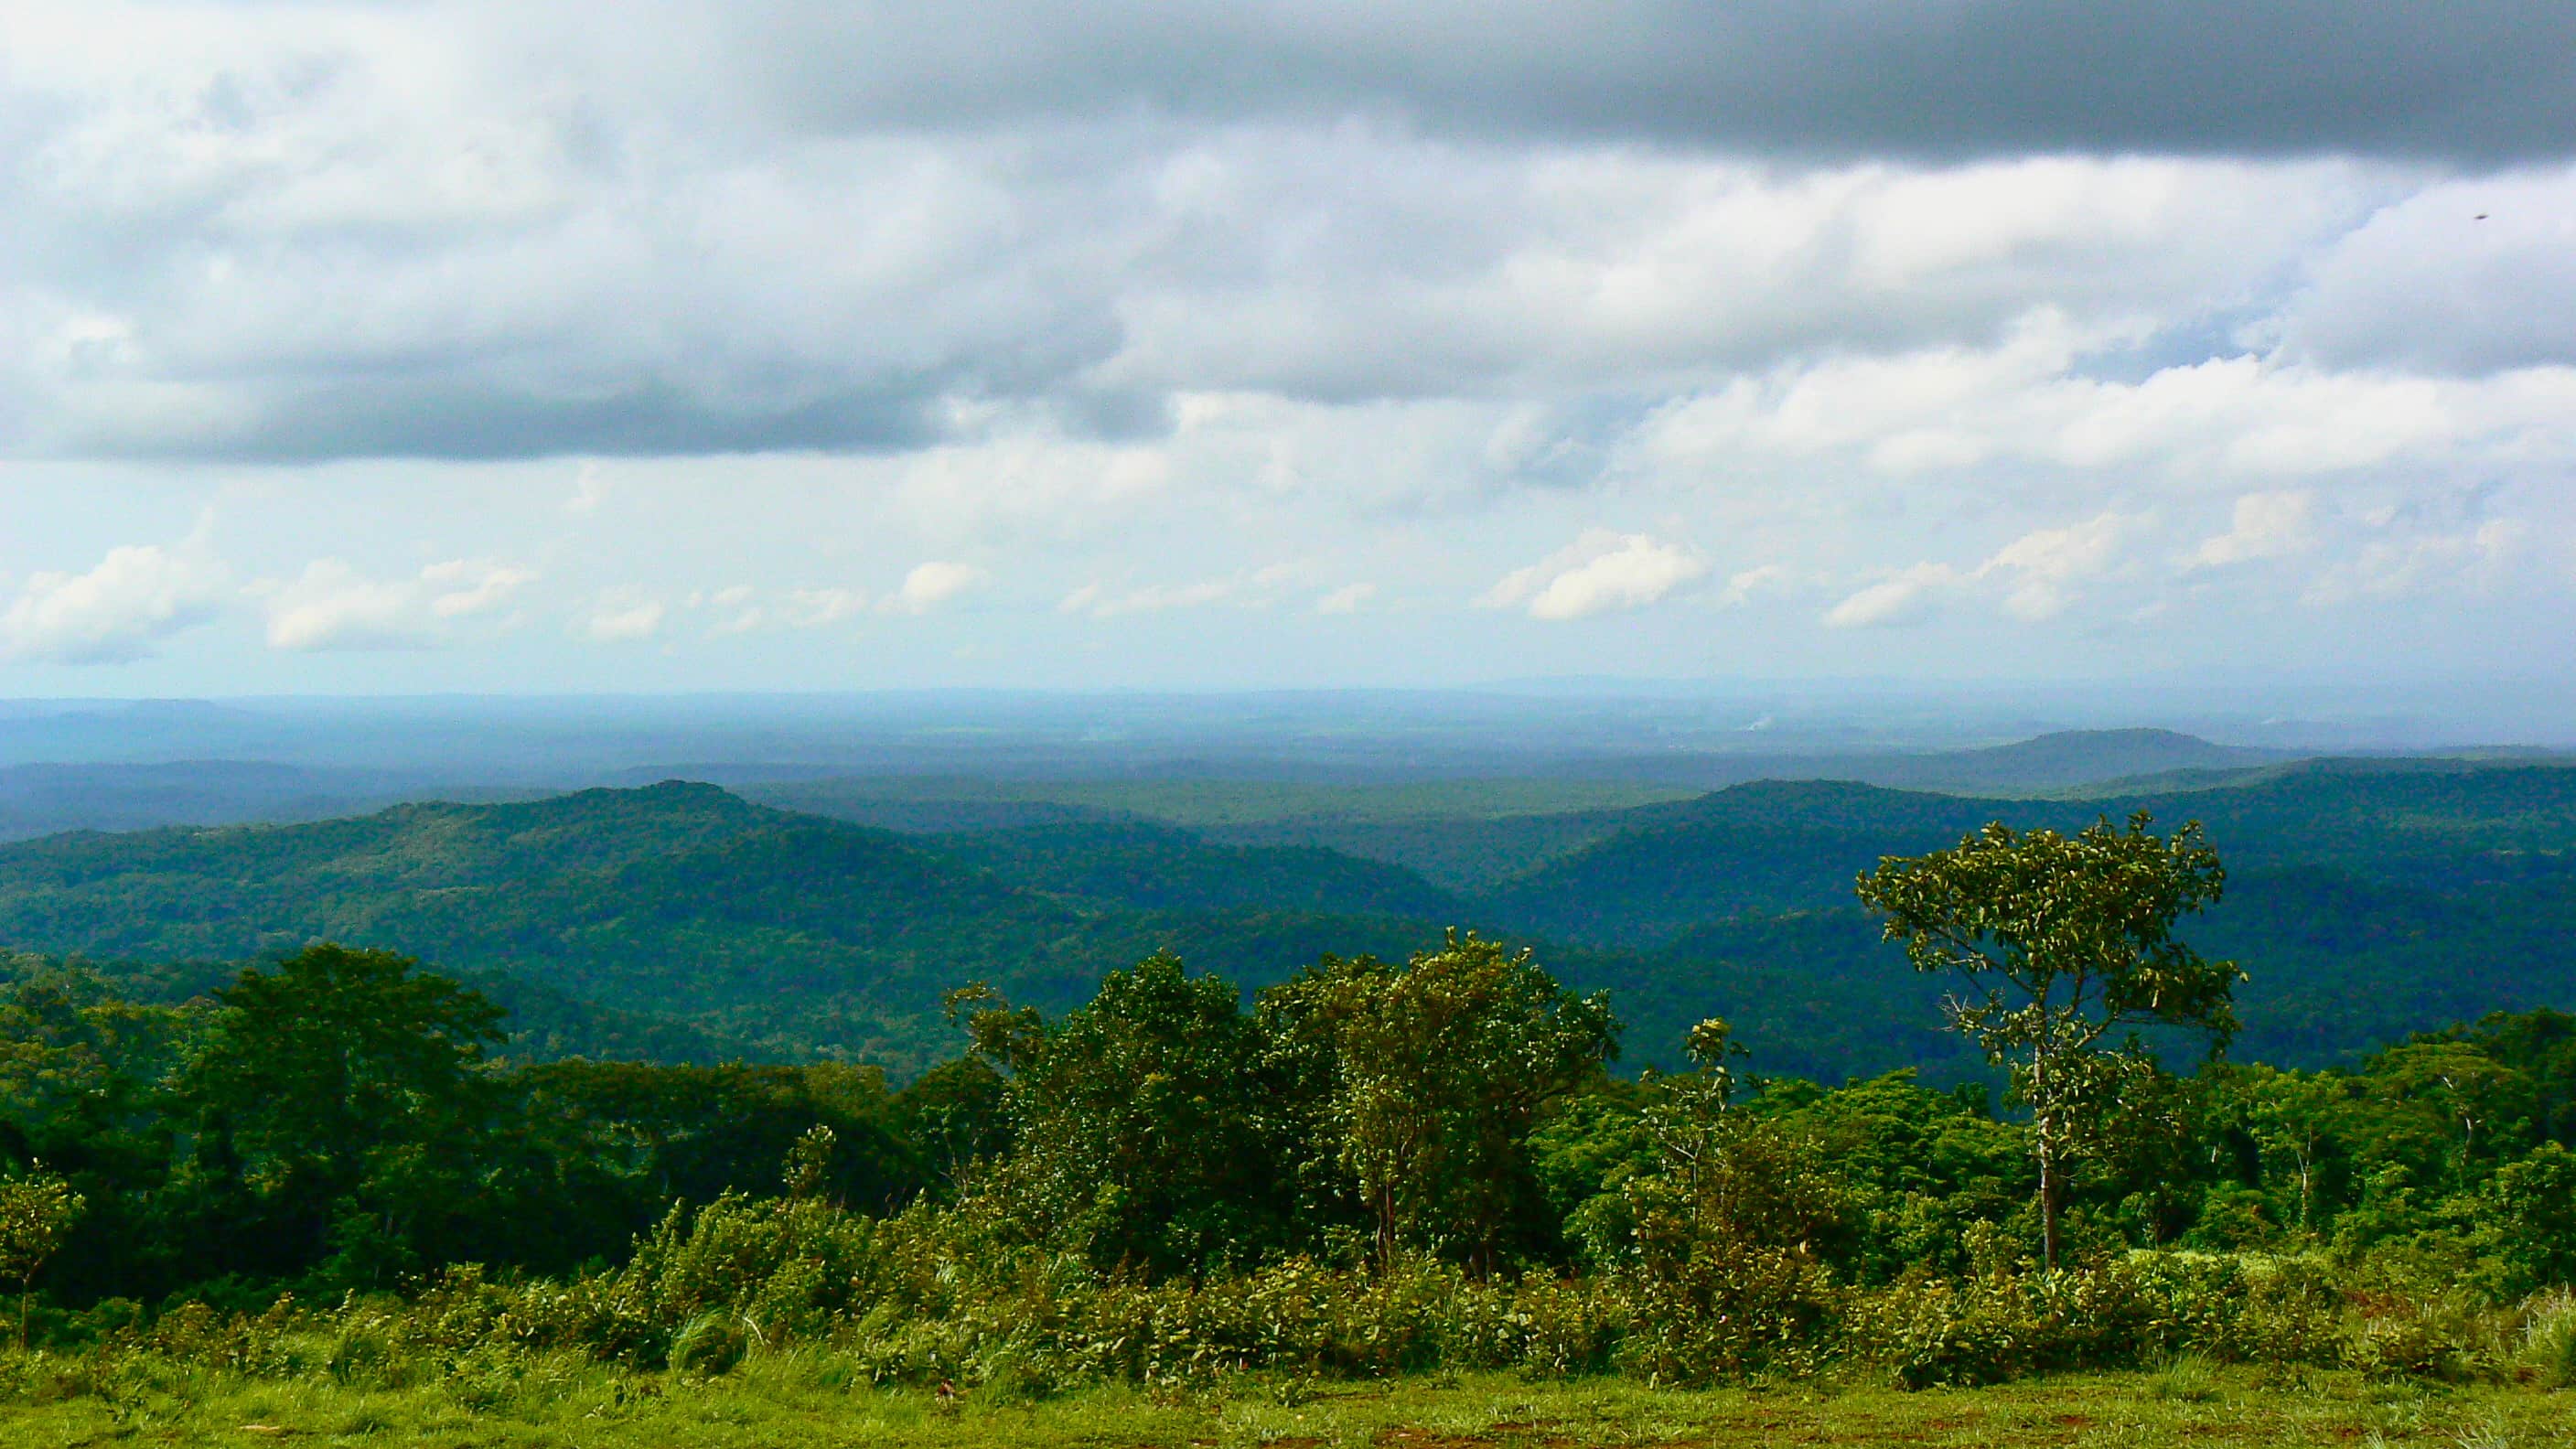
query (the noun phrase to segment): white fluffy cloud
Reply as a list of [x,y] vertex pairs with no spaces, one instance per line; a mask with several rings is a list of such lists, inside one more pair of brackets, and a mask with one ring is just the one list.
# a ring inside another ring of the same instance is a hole
[[520,589],[538,577],[532,571],[486,560],[460,559],[434,564],[422,570],[421,580],[431,590],[430,611],[438,619],[457,619],[488,613],[506,604]]
[[2032,530],[2002,545],[1975,566],[1963,569],[1940,561],[1924,561],[1894,572],[1849,594],[1824,613],[1822,623],[1836,629],[1884,628],[1919,623],[1931,617],[1948,598],[1983,590],[1990,596],[1999,593],[2003,611],[2029,624],[2048,620],[2065,611],[2087,584],[2118,571],[2121,546],[2152,522],[2141,516],[2109,512],[2076,524]]
[[1961,573],[1947,564],[1919,563],[1858,590],[1841,600],[1823,615],[1823,624],[1834,629],[1857,629],[1891,627],[1917,623],[1929,617],[1943,595],[1963,585]]
[[2519,520],[2498,518],[2450,531],[2381,527],[2379,536],[2362,543],[2351,557],[2325,570],[2304,593],[2305,603],[2330,607],[2357,598],[2400,599],[2449,585],[2479,589],[2494,582],[2509,559],[2525,542],[2528,530]]
[[1743,605],[1763,596],[1785,590],[1796,583],[1797,572],[1786,564],[1767,563],[1740,570],[1731,574],[1719,596],[1721,603],[1731,607]]
[[884,606],[897,612],[923,614],[988,582],[990,573],[979,567],[955,562],[934,560],[919,564],[909,571],[896,591],[884,601]]
[[113,548],[92,568],[83,573],[39,572],[28,579],[0,619],[0,649],[12,660],[67,664],[123,664],[147,657],[170,637],[215,618],[225,598],[225,569],[194,541],[176,546],[146,545]]
[[1706,577],[1711,566],[1692,549],[1644,534],[1621,534],[1604,528],[1587,531],[1575,543],[1539,562],[1508,574],[1477,600],[1487,608],[1522,609],[1532,618],[1553,621],[1575,620],[1607,612],[1637,609],[1661,601],[1676,590]]
[[579,633],[595,643],[628,643],[648,640],[660,633],[668,613],[667,605],[633,586],[617,586],[601,591],[578,624]]
[[785,622],[795,628],[819,628],[843,622],[859,616],[867,607],[867,595],[860,591],[827,587],[796,589],[789,594],[782,612]]
[[1992,347],[1939,349],[1788,365],[1666,403],[1622,444],[1629,469],[1651,475],[1763,464],[1840,462],[1894,481],[2011,469],[2052,474],[2076,486],[2135,481],[2182,487],[2496,462],[2566,464],[2576,453],[2576,364],[2531,368],[2478,379],[2448,379],[2381,372],[2341,373],[2239,353],[2161,367],[2134,381],[2093,376],[2095,362],[2120,352],[2120,336],[2077,329],[2060,314],[2044,311],[2023,318],[2010,336]]
[[2010,542],[1980,564],[1973,577],[2002,579],[2008,587],[2003,606],[2015,617],[2027,621],[2045,620],[2061,613],[2085,584],[2113,571],[2121,544],[2149,521],[2143,518],[2112,512],[2078,524],[2032,531]]
[[1318,597],[1314,606],[1314,612],[1324,615],[1351,615],[1360,612],[1379,591],[1376,583],[1360,582],[1333,589]]
[[1160,583],[1114,590],[1095,582],[1084,584],[1065,595],[1057,606],[1060,613],[1086,615],[1095,619],[1109,619],[1124,615],[1199,608],[1236,599],[1244,587],[1239,579],[1225,578],[1182,583]]
[[[565,0],[244,6],[213,0],[25,0],[11,9],[0,122],[0,454],[10,462],[0,649],[23,661],[168,657],[128,679],[297,688],[300,651],[493,640],[493,685],[632,667],[580,639],[667,642],[675,683],[800,685],[824,654],[938,682],[1210,677],[1294,685],[1347,668],[1390,680],[1435,655],[1466,678],[1611,668],[1985,669],[1999,643],[2097,648],[2137,608],[2194,618],[2165,647],[2231,661],[2242,638],[2406,603],[2421,658],[2576,611],[2576,175],[2568,17],[2387,8],[2279,47],[2304,6],[2195,0],[2155,19],[2005,0],[1916,8],[1755,1],[1715,18],[1670,7],[1270,5],[1197,27],[1127,0],[1087,8],[650,0],[616,28]],[[240,600],[202,547],[99,551],[107,539],[167,537],[208,504],[267,629],[183,631]],[[1224,641],[1156,650],[1067,621],[1225,608]],[[480,675],[450,651],[375,661],[374,676],[429,688]],[[2103,93],[2103,56],[2157,82]],[[1248,538],[1294,576],[1232,568]],[[1630,611],[1617,631],[1521,627]],[[510,622],[540,608],[567,627],[511,636]],[[1654,521],[1649,532],[1579,531],[1605,516]],[[1938,634],[1871,630],[1948,613]],[[1711,609],[1648,608],[1704,587]],[[2443,87],[2479,75],[2477,107]]]
[[[1105,447],[1159,432],[1192,394],[1246,392],[1324,403],[1504,395],[1548,422],[1486,463],[1514,475],[1581,476],[1591,399],[1662,395],[1814,358],[1979,347],[2046,307],[2087,331],[2209,326],[2405,193],[2408,176],[2355,161],[2073,155],[1784,166],[1737,153],[1345,124],[1295,111],[1219,126],[1142,121],[1041,126],[1007,115],[955,131],[816,132],[769,114],[774,74],[740,72],[741,53],[691,51],[683,69],[712,91],[672,90],[664,45],[725,18],[688,4],[628,44],[534,21],[508,32],[450,10],[40,4],[22,33],[26,168],[0,197],[24,241],[0,277],[20,452],[234,457],[646,455],[817,448],[918,454],[1055,429]],[[596,514],[610,483],[595,464],[577,477],[567,510]]]
[[497,610],[536,576],[530,571],[485,560],[461,559],[432,564],[411,578],[382,579],[369,576],[340,558],[314,560],[292,581],[262,586],[266,616],[266,640],[273,649],[302,652],[425,648],[435,640],[442,625]]
[[2305,265],[2302,284],[2267,326],[2285,353],[2330,366],[2473,375],[2567,362],[2576,332],[2576,169],[2555,167],[2502,175],[2446,178],[2373,213],[2366,222],[2335,239]]
[[2302,490],[2252,493],[2239,498],[2233,506],[2229,529],[2202,540],[2184,560],[2187,567],[2210,568],[2281,557],[2303,551],[2313,545],[2309,527],[2314,495]]
[[420,590],[413,581],[382,581],[368,578],[337,558],[314,561],[299,578],[278,588],[267,600],[267,637],[270,647],[297,651],[417,648],[427,643],[419,614]]
[[572,494],[562,506],[565,514],[579,517],[595,514],[606,504],[612,493],[613,483],[601,470],[597,461],[585,461],[577,472]]
[[[873,600],[866,590],[824,585],[765,590],[746,583],[691,591],[681,605],[712,619],[707,632],[719,636],[738,636],[778,630],[815,630],[848,623],[869,613],[923,615],[990,582],[990,573],[980,567],[935,560],[912,567],[893,591]],[[595,640],[621,640],[648,637],[658,632],[668,615],[646,593],[624,586],[603,591],[583,629]]]
[[730,636],[750,633],[768,622],[769,611],[755,602],[759,592],[748,584],[738,584],[707,591],[694,591],[682,601],[689,610],[711,610],[718,617],[708,632],[717,636]]

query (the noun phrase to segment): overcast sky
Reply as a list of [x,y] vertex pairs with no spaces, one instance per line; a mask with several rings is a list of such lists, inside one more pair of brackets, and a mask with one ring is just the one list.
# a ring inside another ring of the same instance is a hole
[[1554,675],[1999,677],[2576,675],[2576,4],[2398,0],[1864,0],[870,4],[836,0],[197,3],[13,0],[0,12],[0,694],[1443,683]]

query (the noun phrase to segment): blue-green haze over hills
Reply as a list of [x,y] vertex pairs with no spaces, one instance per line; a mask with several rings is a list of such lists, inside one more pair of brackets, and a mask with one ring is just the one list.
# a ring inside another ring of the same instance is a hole
[[2202,821],[2232,870],[2228,895],[2190,934],[2249,969],[2242,1051],[2268,1061],[2331,1063],[2401,1034],[2495,1011],[2575,1005],[2576,770],[2508,758],[2293,758],[2155,731],[2103,731],[1967,750],[1758,761],[1961,792],[1836,780],[1754,781],[1714,790],[1579,776],[1379,782],[1145,774],[1126,778],[871,776],[733,768],[734,790],[678,782],[483,803],[416,803],[311,823],[206,825],[204,815],[312,810],[311,772],[241,766],[89,767],[121,823],[159,808],[187,822],[153,830],[73,833],[0,847],[0,940],[39,956],[90,958],[173,995],[221,978],[217,964],[278,956],[320,939],[396,950],[523,994],[523,1053],[874,1060],[906,1077],[957,1049],[939,998],[972,979],[1051,1010],[1081,1001],[1100,973],[1165,948],[1248,989],[1284,979],[1325,953],[1404,955],[1457,925],[1532,944],[1571,983],[1614,990],[1632,1064],[1673,1060],[1681,1027],[1714,1012],[1739,1022],[1759,1068],[1831,1080],[1913,1064],[1945,1078],[1974,1069],[1934,1020],[1941,983],[1910,975],[1853,903],[1850,882],[1882,856],[1942,848],[1992,819],[2071,830],[2100,816]]

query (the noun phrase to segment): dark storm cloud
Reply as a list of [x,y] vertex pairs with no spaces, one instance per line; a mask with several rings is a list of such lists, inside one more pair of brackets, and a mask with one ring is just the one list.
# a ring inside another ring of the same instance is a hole
[[0,85],[0,455],[253,461],[910,450],[1010,432],[1121,443],[1169,434],[1188,394],[1249,393],[1347,409],[1436,401],[1531,405],[1475,466],[1521,482],[1574,485],[1603,473],[1618,429],[1586,419],[1821,357],[1994,350],[2044,314],[2103,348],[2143,327],[2161,362],[2188,336],[2342,366],[2481,372],[2567,360],[2566,168],[2498,169],[2576,145],[2576,4],[2079,3],[1994,0],[1210,4],[636,0],[609,25],[583,0],[293,7],[172,1],[147,26],[83,0],[28,0],[30,55]]
[[724,25],[778,100],[820,126],[954,125],[1136,107],[1206,117],[1363,111],[1396,115],[1436,131],[1592,140],[1618,138],[1799,156],[1945,158],[2048,150],[2253,155],[2364,153],[2485,164],[2568,154],[2576,145],[2576,7],[2563,0],[2439,3],[2422,0],[2165,0],[2161,3],[2071,3],[2067,0],[1633,0],[1628,3],[1508,3],[1044,4],[1015,0],[944,4],[738,8]]

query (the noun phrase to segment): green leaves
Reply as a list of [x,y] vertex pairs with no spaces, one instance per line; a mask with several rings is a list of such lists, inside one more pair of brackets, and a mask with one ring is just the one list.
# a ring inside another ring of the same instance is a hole
[[23,1351],[27,1343],[27,1295],[35,1277],[57,1252],[87,1205],[65,1180],[39,1170],[29,1175],[0,1180],[0,1278],[16,1286],[20,1293],[18,1344]]
[[1131,1265],[1156,1275],[1248,1260],[1282,1241],[1288,1196],[1281,1172],[1287,1155],[1260,1038],[1235,986],[1216,976],[1192,976],[1168,952],[1105,976],[1093,1001],[1051,1024],[1029,1009],[1012,1009],[991,993],[958,993],[977,1051],[1010,1073],[1005,1100],[1017,1148],[992,1189],[1015,1194],[1033,1231],[1078,1248],[1101,1266]]
[[39,1171],[0,1181],[0,1280],[24,1289],[56,1253],[87,1205],[64,1178]]
[[1596,1075],[1616,1048],[1618,1028],[1604,993],[1581,997],[1562,988],[1525,950],[1514,954],[1473,934],[1451,931],[1441,951],[1417,954],[1401,968],[1371,958],[1331,959],[1263,995],[1262,1017],[1279,1051],[1306,1062],[1306,1078],[1319,1095],[1321,1142],[1373,1221],[1382,1265],[1407,1245],[1465,1258],[1482,1268],[1494,1267],[1520,1210],[1539,1199],[1524,1146],[1542,1107]]
[[200,1134],[197,1169],[216,1192],[246,1192],[245,1212],[281,1253],[294,1244],[337,1243],[350,1273],[371,1281],[407,1267],[412,1226],[429,1206],[469,1197],[474,1148],[492,1101],[489,1081],[477,1070],[484,1043],[501,1039],[502,1008],[451,981],[419,971],[408,957],[322,944],[266,969],[246,969],[235,984],[215,993],[221,1009],[179,1081],[178,1098],[193,1112]]
[[1975,1041],[1993,1063],[2012,1066],[2014,1095],[2033,1108],[2046,1258],[2055,1263],[2060,1164],[2151,1093],[2131,1091],[2153,1065],[2136,1041],[2106,1050],[2105,1038],[2121,1027],[2163,1026],[2198,1030],[2221,1048],[2237,1031],[2231,993],[2244,974],[2231,961],[2206,961],[2173,934],[2176,919],[2220,898],[2225,872],[2195,823],[2163,839],[2141,811],[2121,830],[2102,820],[2071,837],[2043,829],[2022,834],[1997,821],[1948,851],[1886,860],[1858,881],[1860,900],[1883,915],[1883,938],[1900,944],[1918,972],[1959,972],[1972,994],[1952,998],[1946,1007],[1953,1029]]
[[1094,1001],[1053,1023],[984,991],[958,994],[978,1053],[1010,1073],[1006,1096],[1014,1151],[982,1184],[1041,1240],[1083,1252],[1095,1265],[1159,1276],[1245,1266],[1284,1251],[1332,1250],[1358,1222],[1373,1226],[1380,1264],[1411,1248],[1492,1268],[1515,1242],[1552,1240],[1556,1223],[1530,1165],[1526,1142],[1544,1106],[1598,1074],[1617,1037],[1605,998],[1567,993],[1526,953],[1453,932],[1443,948],[1396,967],[1370,957],[1331,959],[1262,995],[1256,1015],[1244,1014],[1239,993],[1219,977],[1192,977],[1168,953],[1106,975]]
[[1886,859],[1857,883],[1862,902],[1883,915],[1883,939],[1900,943],[1917,971],[1962,973],[1983,996],[1958,1002],[1954,1022],[1993,1052],[2026,1048],[2084,1050],[2117,1025],[2151,1023],[2196,1027],[2223,1044],[2236,1030],[2231,991],[2244,974],[2230,962],[2206,962],[2173,935],[2175,921],[2220,899],[2225,872],[2195,823],[2164,839],[2150,832],[2151,818],[2140,812],[2121,830],[2104,821],[2071,836],[2044,829],[2023,834],[1997,821],[1946,852]]

